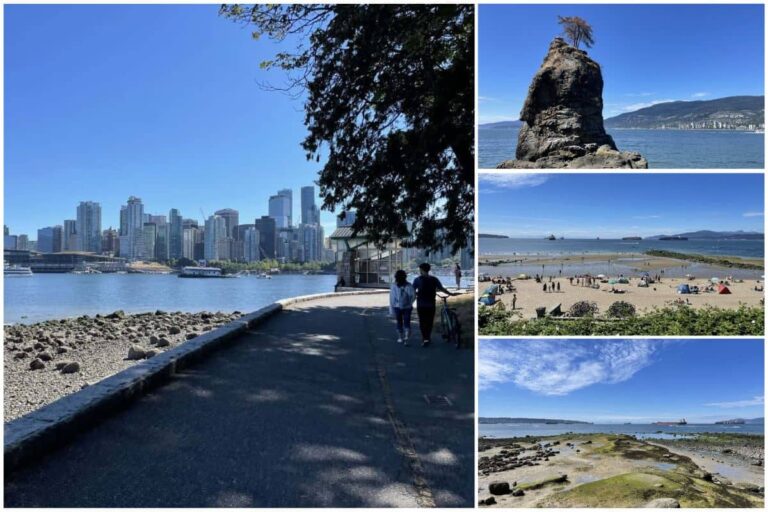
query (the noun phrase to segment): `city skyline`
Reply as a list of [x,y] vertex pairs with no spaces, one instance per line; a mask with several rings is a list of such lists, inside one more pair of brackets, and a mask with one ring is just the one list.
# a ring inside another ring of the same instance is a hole
[[696,340],[645,340],[641,339],[607,340],[568,339],[532,340],[486,339],[480,344],[478,369],[479,395],[479,417],[521,417],[560,419],[606,423],[673,421],[684,418],[690,423],[762,417],[764,409],[763,382],[763,340],[708,339]]
[[[27,233],[74,218],[74,206],[83,199],[101,203],[103,228],[119,226],[119,209],[129,195],[141,197],[149,211],[166,213],[172,207],[201,222],[200,209],[208,215],[220,208],[238,208],[241,218],[256,219],[267,213],[268,198],[278,189],[291,188],[297,195],[302,185],[315,182],[322,162],[308,161],[300,144],[306,135],[301,100],[257,87],[260,82],[280,83],[285,77],[281,72],[261,70],[258,64],[295,42],[255,41],[233,21],[218,17],[218,5],[115,5],[17,6],[6,7],[5,109],[6,117],[4,222],[16,234]],[[323,226],[328,233],[335,226],[335,212],[327,212]],[[45,197],[45,209],[38,208],[39,198]],[[299,218],[299,210],[292,211],[293,219]]]

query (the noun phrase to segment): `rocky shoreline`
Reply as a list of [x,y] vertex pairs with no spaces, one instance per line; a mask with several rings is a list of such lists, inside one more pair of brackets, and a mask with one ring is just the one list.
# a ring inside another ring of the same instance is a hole
[[4,349],[4,417],[6,422],[19,417],[114,374],[143,360],[170,349],[241,316],[240,312],[201,312],[195,313],[159,311],[129,315],[120,310],[109,314],[47,321],[27,325],[17,324],[5,326]]

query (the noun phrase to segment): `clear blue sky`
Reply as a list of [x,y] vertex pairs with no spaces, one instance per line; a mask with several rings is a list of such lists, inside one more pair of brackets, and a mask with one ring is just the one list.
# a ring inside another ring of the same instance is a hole
[[479,230],[483,233],[501,234],[521,238],[530,237],[541,238],[543,233],[556,233],[567,238],[619,238],[623,236],[650,236],[702,230],[727,231],[764,231],[763,174],[539,174],[507,173],[503,174],[481,174],[479,192]]
[[[206,215],[227,207],[238,209],[242,223],[268,213],[268,197],[284,187],[294,189],[294,220],[299,221],[299,187],[314,182],[321,164],[307,162],[299,145],[304,136],[302,103],[280,93],[261,91],[256,82],[282,83],[284,74],[260,71],[259,63],[281,49],[269,39],[252,40],[249,29],[217,16],[218,5],[133,6],[32,6],[10,5],[5,7],[5,222],[14,234],[27,233],[35,240],[37,229],[74,217],[79,200],[95,200],[102,204],[103,228],[119,225],[119,208],[131,194],[141,197],[148,213],[167,214],[170,208],[178,208],[184,216],[200,220],[202,207]],[[330,212],[321,212],[327,235],[336,219]]]
[[479,414],[484,417],[524,417],[568,419],[608,423],[668,421],[684,418],[690,423],[699,422],[705,423],[732,418],[751,418],[764,416],[764,349],[762,340],[727,339],[709,340],[597,340],[575,339],[540,340],[485,339],[481,341],[479,356]]
[[602,66],[604,82],[604,117],[610,117],[663,101],[705,99],[737,95],[764,95],[764,7],[760,5],[727,5],[481,5],[479,12],[479,113],[481,123],[518,119],[531,80],[543,60],[551,40],[562,32],[556,16],[581,16],[593,26],[596,43],[587,53]]

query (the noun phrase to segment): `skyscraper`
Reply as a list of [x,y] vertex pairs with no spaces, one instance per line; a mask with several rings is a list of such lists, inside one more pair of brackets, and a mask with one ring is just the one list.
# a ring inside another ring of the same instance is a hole
[[62,242],[62,234],[63,230],[61,225],[38,229],[38,234],[37,247],[38,251],[46,253],[54,253],[61,252]]
[[168,242],[168,254],[171,259],[178,259],[182,257],[183,253],[183,221],[182,217],[177,209],[172,209],[169,211]]
[[143,227],[145,259],[154,260],[156,257],[157,225],[148,221]]
[[306,186],[301,188],[301,224],[315,224],[319,223],[319,212],[315,203],[315,190],[314,186]]
[[96,253],[100,253],[101,249],[101,208],[99,203],[91,201],[80,202],[77,208],[76,232],[78,243],[77,250]]
[[112,256],[117,253],[119,243],[118,232],[110,227],[109,229],[103,231],[102,235],[101,248],[101,252]]
[[16,249],[19,250],[29,250],[29,240],[27,235],[25,234],[21,234],[16,237]]
[[144,241],[144,214],[143,205],[140,198],[134,196],[130,196],[124,208],[124,214],[121,208],[121,230],[124,223],[125,234],[120,236],[120,256],[132,260],[142,259],[147,257]]
[[64,220],[62,238],[62,250],[67,251],[74,251],[78,250],[78,246],[76,226],[76,220]]
[[222,242],[226,242],[227,237],[226,222],[223,216],[213,215],[208,218],[205,223],[204,244],[204,258],[210,261],[223,259],[223,257],[228,255],[222,254],[224,248]]
[[226,237],[234,238],[234,229],[239,223],[239,213],[237,210],[226,208],[214,212],[214,215],[219,216],[223,218],[225,222],[226,232]]
[[258,261],[261,259],[260,250],[260,232],[253,226],[248,226],[243,235],[244,249],[244,259],[248,262]]
[[273,218],[278,229],[291,227],[292,217],[292,191],[284,189],[269,198],[269,217]]
[[260,237],[259,245],[261,258],[275,258],[276,254],[277,232],[275,219],[270,216],[262,216],[261,218],[255,220],[255,228],[259,231]]

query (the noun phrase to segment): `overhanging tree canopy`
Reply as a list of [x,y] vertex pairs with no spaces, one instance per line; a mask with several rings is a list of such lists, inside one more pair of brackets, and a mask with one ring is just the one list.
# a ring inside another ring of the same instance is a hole
[[291,93],[306,92],[304,108],[308,135],[302,143],[308,159],[319,161],[321,151],[328,153],[318,181],[324,209],[356,210],[354,229],[380,245],[393,238],[409,238],[412,245],[433,251],[448,246],[454,252],[467,245],[474,228],[474,10],[472,5],[266,5],[249,6],[223,5],[220,12],[231,19],[255,26],[254,37],[266,36],[280,41],[295,35],[302,39],[294,52],[277,53],[273,60],[261,63],[264,68],[280,68],[288,72],[289,84],[283,89]]

